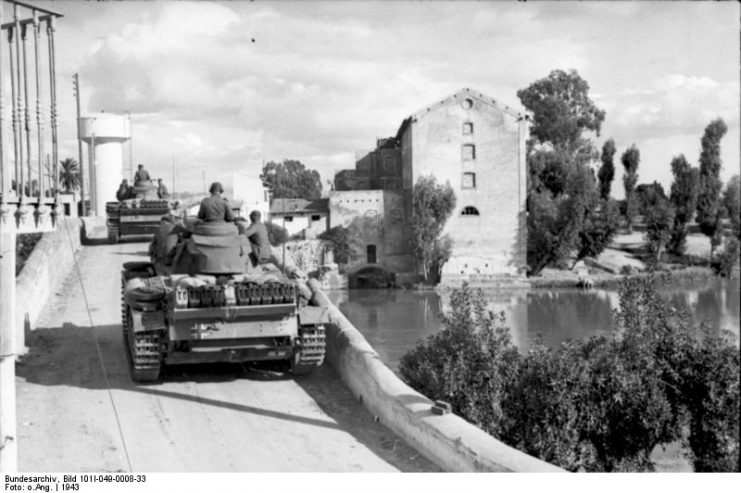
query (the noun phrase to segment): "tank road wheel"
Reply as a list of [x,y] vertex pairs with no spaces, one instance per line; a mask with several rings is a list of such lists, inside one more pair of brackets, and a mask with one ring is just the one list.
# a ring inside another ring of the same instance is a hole
[[162,354],[160,349],[161,339],[161,333],[158,331],[152,331],[134,332],[132,324],[132,318],[130,312],[130,308],[127,308],[125,317],[124,334],[126,341],[128,359],[131,378],[136,382],[154,382],[158,380],[160,375],[162,363]]
[[313,326],[303,326],[299,328],[299,335],[300,345],[294,349],[294,353],[290,359],[290,371],[295,375],[304,375],[309,373],[323,363],[326,347],[325,331],[323,325],[317,325]]
[[108,242],[111,243],[115,244],[119,243],[120,238],[119,229],[118,227],[108,227]]

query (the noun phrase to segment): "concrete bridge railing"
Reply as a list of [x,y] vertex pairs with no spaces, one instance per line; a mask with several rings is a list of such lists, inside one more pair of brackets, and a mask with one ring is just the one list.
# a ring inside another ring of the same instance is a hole
[[331,323],[327,328],[327,360],[350,390],[362,401],[366,408],[386,426],[425,456],[446,471],[465,472],[564,472],[562,469],[528,455],[503,443],[454,414],[436,415],[431,410],[433,402],[405,384],[382,362],[377,354],[360,333],[328,299],[315,280],[309,280],[308,285],[312,292],[314,303],[328,308]]

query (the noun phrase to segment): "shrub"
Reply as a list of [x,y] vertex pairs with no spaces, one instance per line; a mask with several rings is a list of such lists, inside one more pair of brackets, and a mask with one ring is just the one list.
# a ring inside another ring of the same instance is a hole
[[398,366],[402,377],[414,388],[431,398],[449,402],[456,413],[495,436],[499,436],[503,423],[501,403],[505,386],[517,373],[520,359],[516,347],[512,344],[508,328],[504,326],[504,315],[495,313],[487,309],[482,290],[470,290],[465,283],[462,290],[454,290],[451,296],[452,313],[442,316],[445,329],[431,336],[402,357]]
[[16,271],[15,275],[17,276],[21,271],[26,262],[32,253],[36,245],[42,236],[42,233],[28,233],[24,234],[18,234],[16,237]]
[[715,261],[712,264],[715,272],[724,277],[730,277],[733,268],[739,261],[739,240],[733,236],[727,240],[726,246],[723,251],[716,255]]
[[573,471],[644,471],[654,469],[649,454],[658,445],[673,442],[685,436],[696,471],[733,471],[737,466],[739,454],[739,352],[731,335],[692,325],[689,311],[673,306],[657,294],[655,277],[623,279],[620,290],[620,310],[614,313],[616,334],[613,338],[599,337],[565,343],[554,351],[537,344],[522,358],[512,344],[503,316],[487,310],[484,295],[465,286],[451,295],[451,313],[443,318],[444,329],[421,343],[400,360],[401,376],[413,387],[430,398],[450,401],[455,413],[498,438],[530,454]]

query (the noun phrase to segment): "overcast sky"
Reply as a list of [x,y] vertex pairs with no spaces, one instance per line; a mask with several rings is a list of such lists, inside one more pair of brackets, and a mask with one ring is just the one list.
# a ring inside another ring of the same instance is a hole
[[[681,152],[696,165],[703,129],[713,118],[722,117],[730,129],[723,142],[724,178],[739,172],[739,3],[691,2],[318,2],[71,2],[35,2],[63,14],[57,29],[58,81],[60,104],[60,157],[77,156],[71,79],[75,71],[81,75],[83,116],[101,112],[132,112],[134,163],[142,163],[169,182],[173,162],[177,165],[181,188],[199,190],[203,168],[208,180],[223,179],[234,169],[252,169],[257,176],[263,160],[295,158],[320,171],[324,185],[340,169],[354,167],[354,150],[374,147],[376,137],[394,135],[404,117],[466,86],[518,108],[516,92],[555,69],[576,69],[590,84],[590,95],[607,113],[599,146],[606,136],[614,138],[620,154],[633,142],[640,148],[639,182],[661,181],[667,188],[671,181],[669,162]],[[621,180],[612,192],[622,198]]]

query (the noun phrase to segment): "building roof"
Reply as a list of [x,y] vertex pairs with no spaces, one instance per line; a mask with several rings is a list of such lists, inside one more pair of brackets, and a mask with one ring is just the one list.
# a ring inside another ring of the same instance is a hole
[[409,124],[415,121],[420,117],[439,107],[452,102],[462,96],[468,97],[498,109],[517,118],[529,118],[529,112],[519,112],[514,108],[470,88],[463,88],[441,100],[421,109],[404,119],[397,132],[396,138],[400,139]]
[[325,198],[311,200],[301,199],[291,199],[275,198],[272,203],[270,209],[270,214],[299,214],[303,213],[308,214],[325,213],[329,211],[329,199]]

